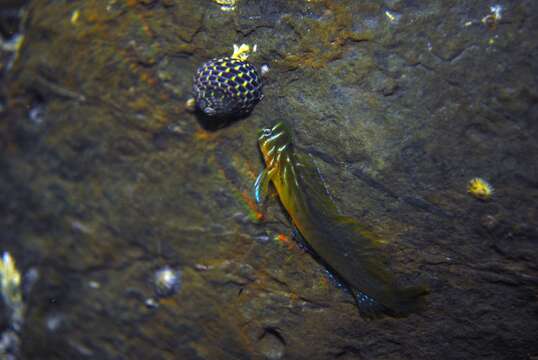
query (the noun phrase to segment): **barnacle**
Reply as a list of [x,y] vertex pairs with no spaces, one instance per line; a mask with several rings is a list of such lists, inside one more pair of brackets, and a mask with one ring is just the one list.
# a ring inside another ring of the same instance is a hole
[[181,273],[179,270],[173,269],[170,267],[166,266],[159,269],[154,273],[153,281],[155,290],[158,296],[165,297],[171,296],[177,292],[181,287]]

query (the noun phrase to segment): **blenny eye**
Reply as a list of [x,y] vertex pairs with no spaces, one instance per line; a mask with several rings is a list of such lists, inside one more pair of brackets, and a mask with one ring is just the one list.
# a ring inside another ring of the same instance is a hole
[[263,135],[266,136],[270,136],[272,133],[272,129],[268,128],[264,128],[263,131]]

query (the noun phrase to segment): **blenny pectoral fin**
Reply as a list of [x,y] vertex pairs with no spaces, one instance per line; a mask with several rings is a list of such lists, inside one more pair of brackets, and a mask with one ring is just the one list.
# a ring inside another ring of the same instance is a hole
[[268,168],[264,168],[257,177],[254,183],[252,191],[253,192],[253,196],[257,204],[261,204],[268,194],[269,190],[269,184],[273,175],[276,173],[273,169],[269,170]]

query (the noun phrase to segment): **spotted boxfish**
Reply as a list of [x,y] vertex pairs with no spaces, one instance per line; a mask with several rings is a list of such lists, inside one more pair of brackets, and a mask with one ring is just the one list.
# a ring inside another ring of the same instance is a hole
[[250,47],[244,44],[240,47],[234,44],[234,54],[230,56],[211,59],[198,67],[193,80],[193,98],[190,102],[195,103],[195,107],[208,117],[238,117],[246,115],[251,112],[257,103],[263,98],[262,89],[263,85],[262,80],[256,68],[247,60]]

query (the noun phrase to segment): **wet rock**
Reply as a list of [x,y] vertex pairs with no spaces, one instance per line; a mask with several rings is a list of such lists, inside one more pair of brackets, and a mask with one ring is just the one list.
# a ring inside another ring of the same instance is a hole
[[499,221],[494,215],[486,214],[488,215],[483,215],[480,220],[481,225],[486,229],[490,231],[494,230],[499,223]]
[[263,355],[265,359],[272,360],[276,360],[284,358],[285,352],[285,343],[282,337],[276,330],[272,329],[267,329],[263,334],[260,339],[258,343],[258,348],[259,352]]
[[[28,319],[21,335],[25,359],[128,358],[236,359],[259,358],[514,359],[538,355],[536,340],[537,214],[538,103],[536,49],[538,3],[530,0],[503,4],[502,18],[491,27],[480,21],[491,13],[490,4],[470,1],[239,1],[234,11],[225,12],[213,1],[119,1],[76,3],[30,0],[21,51],[1,80],[0,165],[0,223],[3,244],[19,258],[24,269],[36,267],[41,276],[29,296]],[[383,319],[366,322],[359,315],[351,296],[328,278],[322,266],[295,244],[289,219],[274,195],[262,207],[253,203],[250,188],[263,163],[256,145],[256,130],[285,119],[294,131],[296,150],[312,157],[338,210],[359,220],[384,238],[391,268],[403,283],[424,280],[432,289],[425,312],[402,319]],[[270,66],[263,99],[245,120],[212,132],[205,131],[184,106],[192,90],[192,74],[203,61],[228,54],[233,43],[258,44],[258,51],[248,61]],[[157,298],[150,274],[162,264],[181,264],[182,288],[172,296]],[[486,204],[467,195],[466,181],[479,175],[495,183],[496,195]],[[63,319],[56,332],[47,329],[46,323],[59,313]],[[71,20],[75,9],[80,13],[74,25]]]

